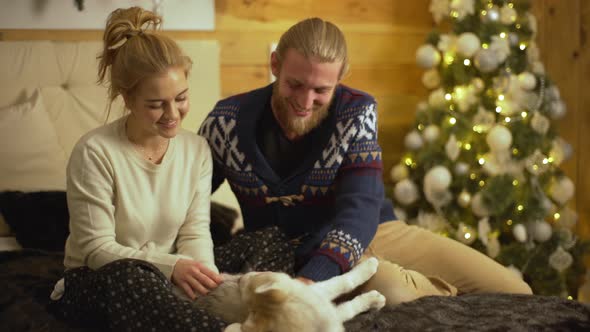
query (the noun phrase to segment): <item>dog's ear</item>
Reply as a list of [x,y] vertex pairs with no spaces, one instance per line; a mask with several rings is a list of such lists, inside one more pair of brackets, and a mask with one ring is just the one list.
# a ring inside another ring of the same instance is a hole
[[261,300],[265,302],[270,303],[276,304],[284,302],[287,298],[288,294],[283,290],[279,288],[278,282],[273,281],[269,281],[256,287],[254,292],[259,300]]

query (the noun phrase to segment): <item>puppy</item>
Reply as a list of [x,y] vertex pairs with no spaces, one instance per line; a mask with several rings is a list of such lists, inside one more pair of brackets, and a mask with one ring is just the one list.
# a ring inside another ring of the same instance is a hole
[[193,302],[195,306],[206,309],[232,324],[226,328],[225,332],[296,332],[339,332],[344,331],[343,323],[360,313],[372,309],[381,309],[385,304],[385,298],[375,290],[356,296],[352,300],[335,305],[333,302],[338,296],[349,293],[369,279],[377,271],[378,261],[375,257],[364,261],[347,273],[322,282],[307,285],[283,273],[269,272],[252,272],[241,275],[224,275],[224,282],[206,296],[200,297]]

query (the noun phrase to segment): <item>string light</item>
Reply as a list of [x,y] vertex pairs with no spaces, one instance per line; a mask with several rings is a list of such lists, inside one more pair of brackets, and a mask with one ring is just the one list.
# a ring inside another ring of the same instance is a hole
[[521,29],[521,24],[517,24],[514,26],[518,29]]
[[516,180],[513,180],[512,184],[514,185],[512,186],[518,186],[519,183],[518,180],[514,179]]
[[559,213],[555,213],[554,216],[554,218],[555,220],[559,220],[561,216],[560,215]]
[[510,8],[514,8],[514,3],[508,3],[508,7]]
[[511,219],[508,219],[506,222],[507,225],[510,226],[514,223],[513,222]]
[[479,184],[480,187],[483,187],[485,185],[485,181],[484,180],[480,180],[478,184]]
[[528,115],[528,113],[523,111],[521,114],[521,116],[523,119],[527,117]]
[[477,176],[475,173],[471,173],[470,175],[470,179],[473,180],[475,180]]
[[543,164],[547,165],[549,162],[548,158],[544,158],[542,162]]
[[471,148],[471,144],[470,143],[466,143],[464,146],[465,150],[470,150]]
[[525,209],[524,208],[523,205],[518,205],[517,208],[518,211],[521,212]]
[[478,125],[474,125],[476,126],[473,126],[473,131],[474,131],[480,134],[484,131],[483,130],[482,126]]
[[524,51],[526,49],[526,45],[523,43],[522,42],[519,46],[520,50]]
[[512,153],[514,155],[518,155],[519,151],[517,148],[513,148]]
[[452,117],[449,119],[449,122],[451,125],[455,125],[457,121],[456,118]]
[[411,158],[409,157],[408,156],[405,160],[405,164],[408,166],[411,166],[413,162]]
[[501,94],[498,96],[498,100],[503,101],[504,101],[505,97],[503,94]]
[[455,59],[453,55],[448,53],[444,55],[445,62],[449,65],[451,65],[454,61]]
[[486,16],[487,15],[487,11],[486,10],[482,10],[481,13],[482,16]]
[[510,123],[511,122],[511,118],[510,117],[506,117],[504,121],[507,123]]
[[425,127],[423,124],[419,124],[417,128],[418,128],[418,130],[422,131]]
[[482,158],[479,158],[478,162],[480,165],[484,165],[485,164],[485,160],[482,156]]
[[482,46],[483,49],[488,49],[489,45],[487,43],[483,43]]
[[452,10],[451,15],[453,18],[457,18],[459,17],[459,13],[457,11],[453,11]]
[[446,93],[448,94],[445,94],[445,100],[450,101],[452,99],[452,95],[450,93]]
[[501,32],[503,33],[500,33],[500,37],[504,39],[505,37],[506,39],[507,34],[505,32]]
[[501,106],[497,106],[495,110],[496,110],[496,113],[501,113],[502,109],[502,107]]
[[469,59],[465,59],[463,63],[464,63],[465,66],[470,66],[471,62]]

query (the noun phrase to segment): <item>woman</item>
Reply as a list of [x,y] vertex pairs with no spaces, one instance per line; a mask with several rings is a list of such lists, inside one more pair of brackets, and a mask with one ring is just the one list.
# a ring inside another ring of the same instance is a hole
[[[222,282],[218,267],[227,272],[239,272],[244,264],[259,270],[270,269],[289,272],[291,268],[290,249],[276,229],[255,234],[246,234],[216,250],[215,260],[209,224],[212,164],[210,150],[204,139],[181,128],[181,123],[189,110],[187,79],[192,63],[173,40],[157,33],[161,18],[153,13],[137,7],[115,10],[109,17],[104,35],[104,49],[99,58],[99,82],[108,84],[110,101],[109,108],[115,98],[122,95],[128,114],[83,136],[73,150],[67,169],[67,196],[70,215],[70,231],[65,250],[65,275],[52,294],[58,314],[69,322],[95,325],[113,330],[221,330],[224,323],[174,296],[171,291],[171,283],[182,289],[192,299],[213,289]],[[268,241],[249,241],[263,234]]]

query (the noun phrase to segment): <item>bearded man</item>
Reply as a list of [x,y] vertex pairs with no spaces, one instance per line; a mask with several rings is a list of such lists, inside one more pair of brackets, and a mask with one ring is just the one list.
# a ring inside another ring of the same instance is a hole
[[283,34],[270,60],[272,72],[277,80],[271,85],[220,101],[202,124],[199,133],[209,141],[214,160],[213,191],[226,179],[239,201],[246,231],[252,231],[273,225],[279,226],[295,246],[297,275],[303,282],[321,281],[346,272],[367,254],[380,259],[379,270],[363,288],[379,290],[390,305],[412,300],[425,295],[453,295],[471,292],[493,292],[532,293],[527,284],[490,258],[456,241],[437,235],[395,219],[391,201],[386,198],[381,176],[382,168],[381,149],[377,140],[377,112],[375,99],[368,94],[340,84],[348,69],[347,47],[343,32],[333,24],[318,18],[310,18],[296,24]]

